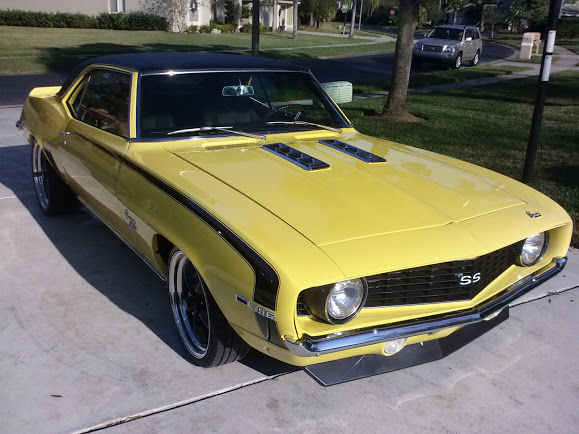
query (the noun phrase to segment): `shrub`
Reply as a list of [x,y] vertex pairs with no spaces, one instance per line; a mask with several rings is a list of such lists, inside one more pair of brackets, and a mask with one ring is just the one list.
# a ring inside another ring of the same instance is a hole
[[90,28],[120,30],[159,30],[166,31],[168,27],[168,23],[166,19],[162,17],[138,12],[125,14],[116,14],[102,13],[97,16],[91,16],[78,13],[63,13],[35,12],[16,10],[0,10],[0,25],[38,27],[63,28]]
[[187,33],[200,33],[199,28],[197,25],[192,25],[187,28]]
[[200,26],[199,27],[199,33],[210,33],[211,31],[211,26],[209,25],[202,25]]

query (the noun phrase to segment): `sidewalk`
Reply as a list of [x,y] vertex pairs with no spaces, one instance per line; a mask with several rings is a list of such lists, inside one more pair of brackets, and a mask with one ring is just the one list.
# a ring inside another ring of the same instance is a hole
[[[540,64],[535,64],[520,62],[509,60],[499,60],[489,63],[489,65],[498,66],[511,66],[528,67],[528,70],[506,75],[479,79],[467,80],[460,82],[442,84],[409,89],[407,93],[414,94],[418,94],[434,92],[442,90],[459,89],[484,85],[534,76],[538,76],[540,71]],[[558,56],[551,66],[551,74],[568,70],[579,71],[579,55],[563,47],[555,46],[554,53]],[[369,93],[353,95],[353,99],[366,99],[370,98],[383,97],[388,95],[388,91],[381,91]],[[510,58],[518,58],[518,51]]]
[[[361,39],[370,40],[378,42],[392,42],[396,41],[396,38],[390,36],[384,35],[377,35],[375,36],[370,36],[354,35],[354,39]],[[319,32],[315,31],[309,31],[299,30],[299,34],[316,36],[320,36],[342,38],[349,38],[349,33],[344,34],[326,33]],[[287,30],[286,33],[290,33]]]

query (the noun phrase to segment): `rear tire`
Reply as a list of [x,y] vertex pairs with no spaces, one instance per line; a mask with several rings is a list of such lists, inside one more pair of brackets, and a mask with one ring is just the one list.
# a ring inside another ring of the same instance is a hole
[[478,49],[473,58],[470,62],[470,66],[474,66],[478,65],[480,58],[480,52]]
[[459,53],[456,57],[453,64],[453,69],[459,69],[462,64],[462,53]]
[[35,139],[32,145],[32,171],[33,181],[38,202],[41,209],[46,215],[54,215],[66,213],[74,211],[77,205],[77,199],[69,188],[62,180],[57,173],[55,168],[51,165],[41,147]]
[[189,359],[194,365],[202,367],[213,367],[239,360],[248,353],[249,347],[233,329],[220,310],[196,268],[181,250],[174,248],[169,255],[168,270],[168,284],[172,311],[177,329],[187,352]]

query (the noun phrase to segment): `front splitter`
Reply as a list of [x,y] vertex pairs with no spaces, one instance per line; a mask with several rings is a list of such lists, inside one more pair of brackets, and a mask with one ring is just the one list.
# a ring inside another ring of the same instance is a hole
[[397,354],[390,356],[384,356],[375,354],[359,356],[307,366],[303,369],[317,381],[324,386],[329,386],[410,367],[441,359],[449,355],[473,341],[504,321],[509,317],[508,306],[495,318],[463,327],[447,337],[407,346]]

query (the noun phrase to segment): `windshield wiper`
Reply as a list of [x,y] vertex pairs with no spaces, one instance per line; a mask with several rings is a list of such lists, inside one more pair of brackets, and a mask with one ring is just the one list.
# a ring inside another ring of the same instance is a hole
[[261,135],[253,134],[240,131],[232,130],[232,127],[216,126],[203,126],[205,127],[200,127],[178,130],[172,131],[166,134],[169,136],[173,135],[192,132],[215,131],[222,131],[243,136],[245,136],[257,139],[266,140],[266,135]]
[[267,125],[296,125],[313,126],[342,134],[342,129],[325,125],[309,122],[297,120],[293,120],[295,121],[277,121],[267,122]]

